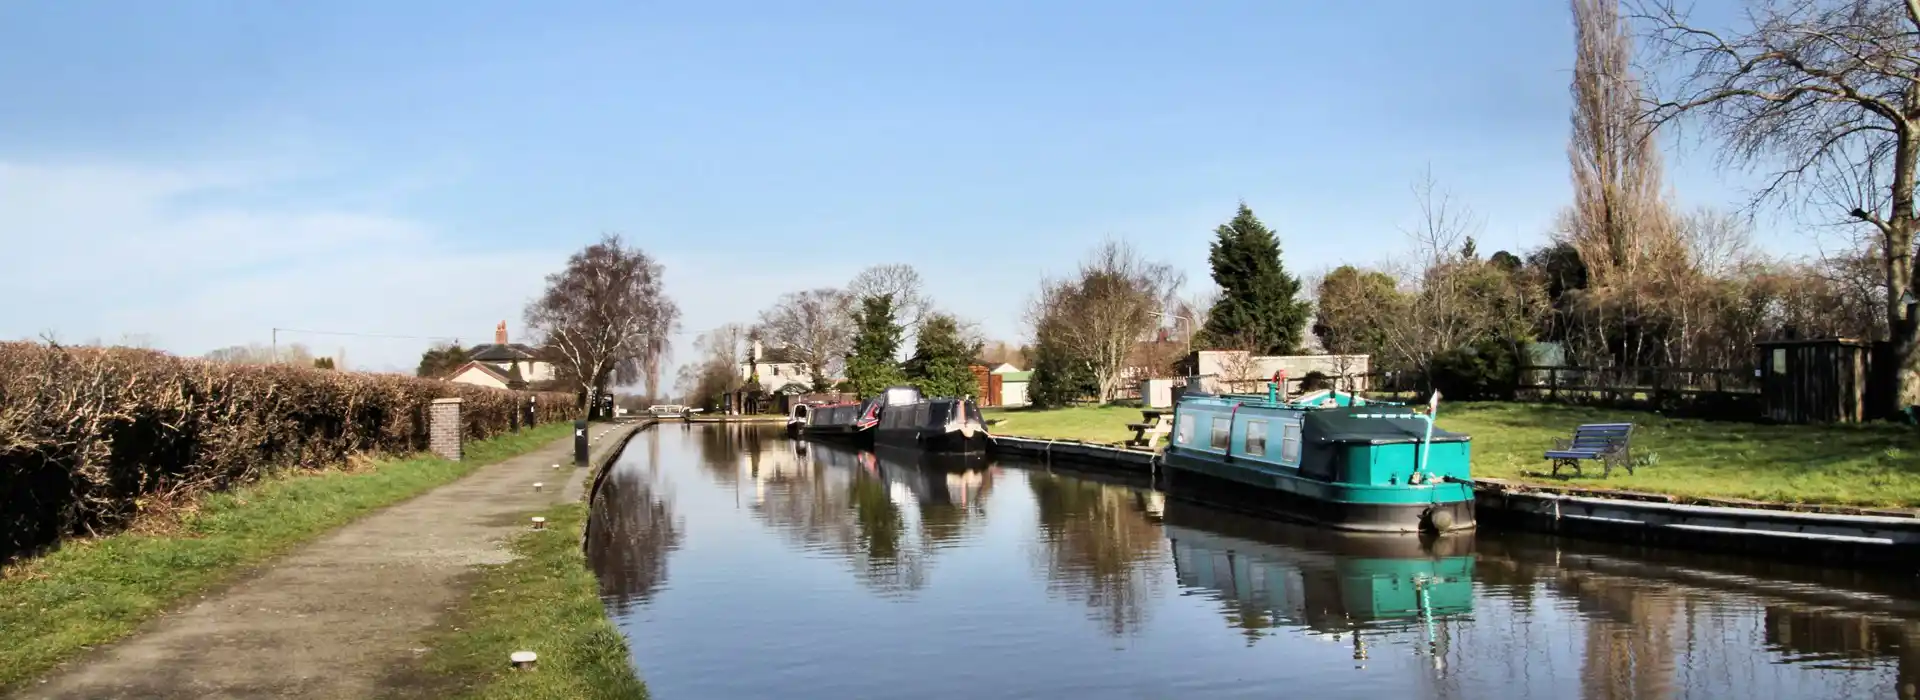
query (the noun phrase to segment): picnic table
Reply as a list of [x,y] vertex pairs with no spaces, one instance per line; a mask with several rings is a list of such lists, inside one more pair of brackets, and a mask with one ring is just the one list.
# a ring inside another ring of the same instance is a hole
[[1127,424],[1127,428],[1135,431],[1136,435],[1125,444],[1130,447],[1152,447],[1159,437],[1170,433],[1172,426],[1172,417],[1167,410],[1156,409],[1145,409],[1141,411],[1143,418],[1142,422]]

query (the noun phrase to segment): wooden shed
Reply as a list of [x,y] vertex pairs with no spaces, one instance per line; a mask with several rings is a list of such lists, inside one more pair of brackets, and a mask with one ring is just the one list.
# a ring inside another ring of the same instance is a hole
[[1770,420],[1786,423],[1841,423],[1860,422],[1869,419],[1870,343],[1851,339],[1832,338],[1826,339],[1766,341],[1757,344],[1760,351],[1758,374],[1764,415]]

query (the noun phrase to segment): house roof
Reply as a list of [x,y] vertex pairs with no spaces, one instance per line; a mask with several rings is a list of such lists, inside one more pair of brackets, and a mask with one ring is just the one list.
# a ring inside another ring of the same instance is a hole
[[1015,372],[1009,372],[1001,373],[1003,383],[1006,382],[1030,382],[1033,372],[1031,371],[1019,371]]
[[477,369],[503,383],[509,383],[513,380],[507,375],[492,365],[476,361],[469,361],[447,375],[446,379],[450,380],[457,377],[471,369]]
[[519,343],[509,343],[507,344],[488,344],[476,345],[468,351],[469,359],[490,362],[529,360],[538,359],[538,350],[530,346]]

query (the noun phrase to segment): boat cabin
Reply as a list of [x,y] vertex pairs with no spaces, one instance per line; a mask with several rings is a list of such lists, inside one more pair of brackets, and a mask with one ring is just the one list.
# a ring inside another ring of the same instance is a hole
[[1270,395],[1189,395],[1177,406],[1172,449],[1203,459],[1289,473],[1313,480],[1346,484],[1393,486],[1470,479],[1469,437],[1432,426],[1425,416],[1404,405],[1371,401],[1342,392],[1318,391],[1286,402]]

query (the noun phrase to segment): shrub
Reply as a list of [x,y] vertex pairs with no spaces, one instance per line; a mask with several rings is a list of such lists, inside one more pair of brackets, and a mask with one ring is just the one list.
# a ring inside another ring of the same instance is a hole
[[1512,400],[1517,385],[1520,365],[1512,344],[1503,340],[1489,339],[1465,347],[1447,351],[1435,356],[1431,364],[1429,379],[1433,388],[1452,400]]
[[574,416],[569,395],[515,392],[401,376],[328,371],[292,366],[229,365],[128,348],[66,348],[27,343],[0,343],[0,562],[70,535],[100,533],[123,527],[149,502],[173,499],[253,481],[276,470],[316,468],[336,464],[359,452],[410,453],[427,448],[427,407],[435,397],[462,397],[466,436],[476,440],[517,427],[513,411],[534,395],[540,423]]

